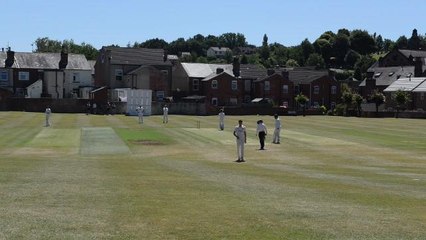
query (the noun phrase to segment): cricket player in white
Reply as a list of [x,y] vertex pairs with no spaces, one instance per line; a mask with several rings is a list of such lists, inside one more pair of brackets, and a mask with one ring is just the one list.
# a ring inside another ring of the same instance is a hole
[[277,114],[274,115],[275,121],[275,128],[273,136],[273,143],[278,144],[280,144],[280,135],[281,123],[280,119]]
[[239,119],[238,124],[235,128],[233,134],[236,138],[237,148],[238,160],[235,161],[237,162],[245,162],[244,157],[244,144],[246,143],[247,139],[246,128],[243,124],[243,121]]
[[163,123],[168,123],[168,109],[167,105],[164,105],[163,110]]
[[50,107],[47,107],[45,110],[46,121],[45,126],[47,127],[51,126],[50,121],[51,110]]
[[142,124],[143,122],[143,115],[144,109],[140,104],[136,109],[136,110],[138,114],[139,119],[139,123]]
[[219,124],[220,130],[224,130],[224,122],[225,114],[223,109],[221,109],[218,115],[219,115]]

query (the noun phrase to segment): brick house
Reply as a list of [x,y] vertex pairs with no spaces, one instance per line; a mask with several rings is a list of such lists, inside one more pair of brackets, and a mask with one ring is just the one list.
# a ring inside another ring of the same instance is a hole
[[10,50],[0,52],[0,62],[4,62],[4,66],[0,65],[0,86],[12,92],[14,97],[38,98],[42,97],[59,99],[66,98],[83,98],[88,96],[88,91],[93,88],[92,75],[91,67],[84,55],[80,54],[56,53],[33,53],[15,52]]
[[400,78],[417,77],[426,76],[426,51],[413,50],[395,49],[381,58],[368,69],[366,78],[360,83],[359,87],[361,95],[366,99],[376,89],[382,92],[387,87]]
[[[323,105],[328,109],[333,109],[340,100],[340,86],[339,82],[335,79],[332,71],[318,70],[311,68],[307,67],[303,68],[299,68],[289,69],[289,79],[294,85],[294,94],[296,95],[300,93],[304,94],[309,98],[308,107],[313,108],[317,108]],[[297,108],[296,102],[294,108]]]
[[268,77],[254,81],[255,85],[255,98],[267,98],[273,100],[274,104],[288,108],[294,106],[294,86],[293,82],[289,80],[289,72],[285,70],[280,73],[276,72],[273,70],[268,70]]
[[242,80],[234,77],[234,76],[228,73],[223,71],[223,69],[218,69],[218,72],[207,77],[202,80],[202,95],[205,96],[205,102],[213,106],[236,106],[241,104],[243,99]]
[[95,86],[100,87],[106,86],[109,89],[122,88],[145,89],[151,89],[153,100],[162,101],[163,98],[171,96],[172,76],[172,64],[167,58],[163,49],[132,48],[110,47],[102,47],[95,65]]
[[173,79],[172,88],[173,92],[178,92],[185,96],[198,96],[203,95],[202,88],[201,90],[202,83],[201,81],[205,78],[221,71],[227,72],[228,74],[232,74],[232,65],[228,64],[216,64],[194,63],[182,63],[178,62],[174,67],[173,72]]

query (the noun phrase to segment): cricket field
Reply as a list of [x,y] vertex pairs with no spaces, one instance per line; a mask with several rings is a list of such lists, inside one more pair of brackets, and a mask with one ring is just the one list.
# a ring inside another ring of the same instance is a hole
[[[52,127],[44,127],[45,114],[30,112],[0,112],[0,239],[426,239],[426,119],[332,117],[328,116],[282,116],[281,144],[271,144],[274,121],[273,116],[225,116],[225,131],[219,131],[218,116],[200,116],[170,115],[168,124],[162,124],[162,116],[145,116],[143,124],[138,124],[138,117],[119,115],[51,114]],[[239,118],[247,128],[248,139],[245,148],[246,163],[236,163],[237,155],[233,130]],[[266,151],[258,151],[259,145],[255,130],[256,122],[262,118],[269,131],[266,140]]]

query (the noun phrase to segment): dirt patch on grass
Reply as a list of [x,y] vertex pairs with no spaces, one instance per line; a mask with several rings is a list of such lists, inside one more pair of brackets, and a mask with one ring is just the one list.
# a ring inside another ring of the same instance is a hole
[[163,143],[158,141],[150,140],[133,140],[129,141],[133,144],[142,145],[149,145],[153,146],[158,145],[166,145]]

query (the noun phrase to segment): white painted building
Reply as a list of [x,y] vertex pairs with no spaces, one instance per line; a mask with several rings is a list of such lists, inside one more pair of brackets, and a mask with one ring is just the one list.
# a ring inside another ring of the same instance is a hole
[[126,105],[125,113],[132,116],[137,115],[136,108],[141,105],[144,109],[144,115],[151,115],[152,103],[152,90],[146,89],[141,89],[121,88],[117,88],[112,90],[112,101],[124,102],[128,103]]

